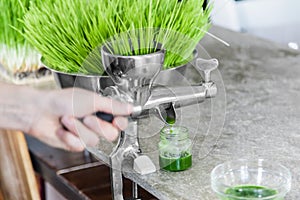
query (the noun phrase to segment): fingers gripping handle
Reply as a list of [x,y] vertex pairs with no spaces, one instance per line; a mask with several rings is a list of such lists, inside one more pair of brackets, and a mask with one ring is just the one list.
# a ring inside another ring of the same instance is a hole
[[199,73],[203,76],[205,84],[211,81],[211,72],[216,69],[217,69],[218,65],[219,64],[217,59],[212,59],[208,60],[200,58],[199,57],[196,61],[196,68]]
[[112,122],[114,118],[115,117],[111,114],[103,112],[97,111],[99,112],[94,113],[94,115],[95,115],[100,119],[110,123],[112,123]]
[[[102,120],[107,122],[112,123],[112,122],[114,118],[114,116],[112,114],[99,111],[94,113],[93,114],[93,115]],[[84,118],[83,116],[82,118],[78,118],[82,123],[84,119]]]

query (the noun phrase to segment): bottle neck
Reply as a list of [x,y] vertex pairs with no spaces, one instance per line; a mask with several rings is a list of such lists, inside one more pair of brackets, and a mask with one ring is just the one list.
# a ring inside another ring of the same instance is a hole
[[160,135],[161,140],[178,141],[180,141],[185,140],[189,138],[189,133],[187,128],[182,126],[169,126],[165,127],[161,130]]

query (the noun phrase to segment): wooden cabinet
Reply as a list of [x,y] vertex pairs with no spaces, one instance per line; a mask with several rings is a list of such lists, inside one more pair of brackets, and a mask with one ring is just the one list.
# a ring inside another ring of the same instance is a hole
[[37,184],[32,165],[28,150],[26,141],[22,132],[12,131],[0,130],[0,200],[4,199],[7,200],[36,200],[40,199]]

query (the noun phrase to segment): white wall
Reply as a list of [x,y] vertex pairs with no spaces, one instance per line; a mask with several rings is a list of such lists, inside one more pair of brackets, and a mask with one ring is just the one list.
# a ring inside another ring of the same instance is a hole
[[232,30],[239,31],[240,31],[240,27],[239,20],[237,14],[236,6],[235,1],[231,0],[210,0],[209,2],[213,4],[214,8],[211,14],[211,18],[213,23],[216,25],[228,28]]
[[[245,0],[236,2],[232,0],[214,0],[216,6],[213,13],[212,18],[213,23],[235,30],[239,30],[251,33],[252,34],[287,45],[288,43],[292,42],[300,44],[300,0]],[[237,19],[232,19],[228,16],[235,16]],[[222,9],[222,11],[218,10]]]

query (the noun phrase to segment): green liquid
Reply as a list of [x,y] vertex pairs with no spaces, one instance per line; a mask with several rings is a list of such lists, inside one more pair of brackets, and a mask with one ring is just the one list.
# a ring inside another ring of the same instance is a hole
[[185,155],[187,156],[183,156],[181,157],[176,159],[172,158],[162,157],[164,156],[159,156],[159,159],[160,167],[165,170],[170,171],[182,171],[187,169],[191,167],[192,165],[192,155],[190,154]]
[[[277,194],[278,193],[276,190],[261,186],[245,185],[243,186],[237,186],[230,188],[225,191],[226,194],[233,196],[232,198],[228,198],[225,200],[235,200],[234,196],[235,198],[236,196],[238,199],[242,199],[238,197],[253,198],[260,198],[269,197]],[[278,198],[273,198],[269,200],[275,200]]]
[[171,125],[175,124],[176,120],[175,122],[175,118],[172,118],[168,117],[167,116],[166,121],[169,125]]

